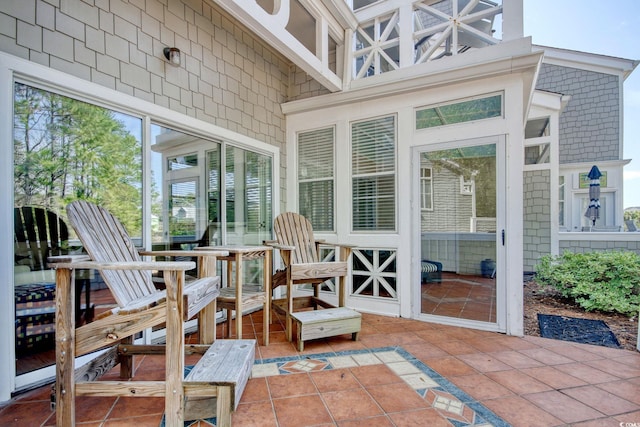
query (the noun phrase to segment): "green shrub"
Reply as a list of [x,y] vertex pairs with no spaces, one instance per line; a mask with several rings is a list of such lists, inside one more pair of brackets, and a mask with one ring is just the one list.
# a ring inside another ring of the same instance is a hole
[[587,311],[599,310],[605,312],[617,312],[630,316],[638,315],[640,307],[640,255],[630,251],[609,251],[605,252],[577,253],[566,252],[560,256],[547,255],[542,257],[537,267],[536,282],[545,286],[550,286],[558,290],[562,296],[573,300]]

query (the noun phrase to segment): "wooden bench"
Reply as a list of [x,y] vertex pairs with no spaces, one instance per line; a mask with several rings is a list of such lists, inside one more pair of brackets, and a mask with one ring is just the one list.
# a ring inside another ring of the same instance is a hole
[[304,348],[304,341],[344,334],[351,333],[353,341],[357,341],[359,332],[361,328],[361,314],[353,310],[346,307],[339,307],[309,311],[304,311],[291,313],[291,316],[297,326],[298,351],[302,352]]
[[[218,427],[231,426],[231,414],[237,407],[249,378],[255,359],[255,353],[256,339],[244,339],[242,340],[216,340],[187,375],[184,381],[186,398],[185,407],[185,420],[201,419],[216,416]],[[195,392],[192,394],[188,393],[191,388]],[[212,393],[207,391],[213,387]]]

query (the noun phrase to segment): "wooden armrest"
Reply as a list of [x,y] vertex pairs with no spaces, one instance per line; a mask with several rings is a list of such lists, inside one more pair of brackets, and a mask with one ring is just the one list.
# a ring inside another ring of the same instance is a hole
[[161,250],[159,251],[139,251],[139,255],[144,256],[164,256],[171,257],[180,256],[187,257],[191,256],[193,257],[216,256],[214,257],[223,256],[227,256],[229,255],[228,251],[216,250]]
[[274,241],[264,241],[265,246],[269,246],[279,250],[283,250],[288,251],[295,250],[296,248],[295,246],[283,245],[278,243]]
[[158,262],[150,261],[126,262],[109,262],[77,261],[75,262],[64,262],[50,263],[50,267],[56,268],[79,269],[112,270],[138,270],[187,271],[195,268],[195,262],[189,261],[162,261]]
[[336,243],[334,244],[330,244],[337,246],[350,249],[357,248],[358,246],[359,245],[349,244],[340,243]]
[[48,256],[47,260],[49,264],[66,263],[68,264],[77,262],[88,261],[91,259],[88,255],[58,255],[56,256]]

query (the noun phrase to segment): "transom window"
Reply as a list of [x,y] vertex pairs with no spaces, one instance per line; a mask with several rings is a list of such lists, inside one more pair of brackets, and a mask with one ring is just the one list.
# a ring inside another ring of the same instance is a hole
[[439,105],[431,107],[420,109],[416,111],[416,129],[422,129],[491,118],[502,116],[502,94],[473,99],[460,102]]

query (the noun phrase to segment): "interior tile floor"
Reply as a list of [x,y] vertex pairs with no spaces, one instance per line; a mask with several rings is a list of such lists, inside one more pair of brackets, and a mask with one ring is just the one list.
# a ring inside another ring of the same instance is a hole
[[[466,425],[559,426],[611,426],[640,425],[640,353],[636,352],[532,337],[512,337],[501,334],[376,315],[364,314],[359,342],[351,341],[349,335],[307,342],[303,353],[298,353],[294,344],[286,342],[280,318],[271,326],[270,346],[262,345],[262,312],[244,316],[244,338],[257,338],[257,363],[239,406],[232,419],[234,426],[462,426]],[[89,398],[79,397],[77,401],[76,421],[78,426],[159,426],[163,419],[163,398]],[[50,407],[50,384],[17,396],[0,409],[0,426],[55,426],[55,414]],[[163,377],[164,361],[160,355],[137,358],[137,376],[145,379]],[[186,425],[211,426],[206,420]],[[217,332],[222,336],[223,324]]]

